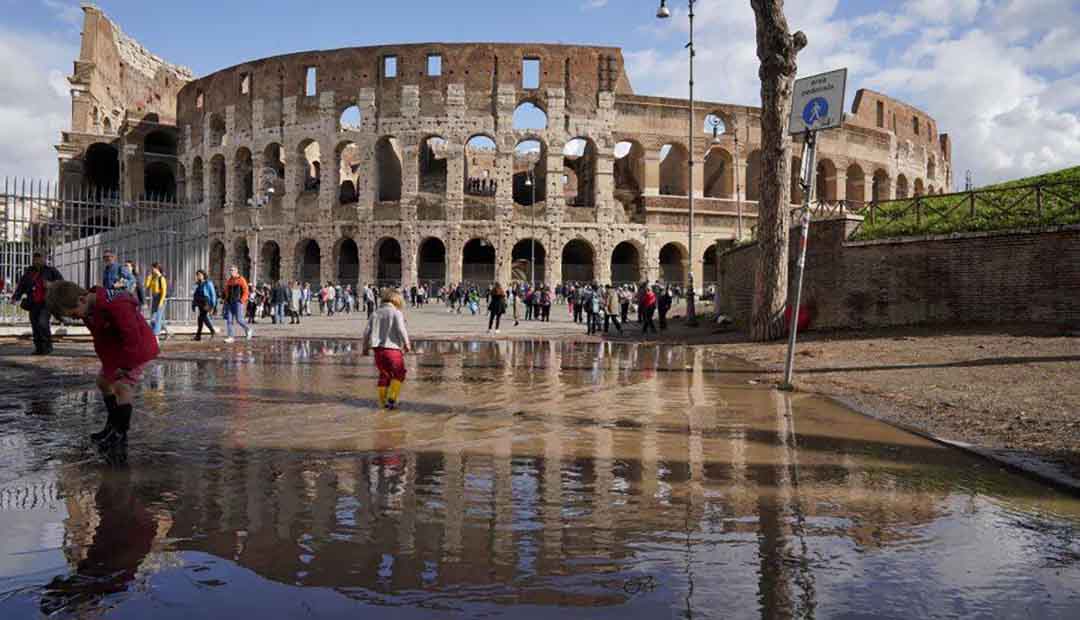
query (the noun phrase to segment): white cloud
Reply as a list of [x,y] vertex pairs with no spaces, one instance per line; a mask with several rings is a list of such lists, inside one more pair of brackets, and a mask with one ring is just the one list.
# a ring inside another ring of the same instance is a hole
[[[837,16],[838,0],[807,0],[786,6],[790,28],[806,32],[810,44],[798,57],[801,76],[845,65],[849,70],[849,101],[859,87],[877,89],[923,109],[938,121],[939,130],[952,135],[954,179],[962,179],[964,169],[972,168],[978,184],[1033,174],[1080,163],[1080,5],[1073,0],[913,0],[894,10],[855,16]],[[701,5],[697,31],[696,93],[701,99],[760,106],[753,9],[716,2]],[[655,45],[626,52],[627,69],[638,92],[685,98],[687,91],[687,57],[670,39],[686,37],[687,21],[684,11],[654,35],[660,39]]]
[[603,8],[607,6],[609,0],[587,0],[582,7],[582,10],[589,10]]
[[0,177],[25,177],[41,179],[55,179],[57,172],[57,155],[53,148],[60,138],[60,132],[68,128],[70,121],[70,103],[64,71],[78,55],[78,49],[52,35],[19,33],[0,28],[0,65],[6,69],[0,73]]

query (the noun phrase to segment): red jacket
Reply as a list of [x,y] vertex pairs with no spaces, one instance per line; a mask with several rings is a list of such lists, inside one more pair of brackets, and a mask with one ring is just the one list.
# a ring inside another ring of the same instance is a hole
[[158,343],[147,322],[140,313],[137,299],[131,294],[121,289],[105,289],[101,287],[95,287],[90,290],[96,295],[96,303],[84,322],[93,337],[95,351],[105,369],[133,369],[155,359],[159,353]]
[[642,297],[641,304],[643,308],[651,308],[655,307],[656,303],[656,295],[651,289],[647,289]]

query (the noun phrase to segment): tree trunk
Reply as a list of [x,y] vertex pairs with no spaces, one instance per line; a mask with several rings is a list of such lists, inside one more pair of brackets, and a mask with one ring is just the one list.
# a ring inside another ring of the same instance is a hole
[[796,56],[808,43],[802,31],[790,34],[784,12],[784,0],[751,0],[756,20],[757,53],[760,63],[759,73],[762,100],[761,123],[762,128],[761,151],[762,172],[757,226],[758,264],[755,274],[754,300],[751,324],[751,338],[764,342],[782,337],[786,330],[782,317],[787,302],[789,231],[791,143],[788,133],[793,84],[797,71]]

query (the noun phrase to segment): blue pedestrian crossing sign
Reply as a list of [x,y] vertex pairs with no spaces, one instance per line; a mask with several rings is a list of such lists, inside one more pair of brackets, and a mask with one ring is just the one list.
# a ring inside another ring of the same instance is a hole
[[840,127],[842,123],[846,81],[846,68],[817,75],[797,79],[794,86],[789,132],[794,135],[802,133]]

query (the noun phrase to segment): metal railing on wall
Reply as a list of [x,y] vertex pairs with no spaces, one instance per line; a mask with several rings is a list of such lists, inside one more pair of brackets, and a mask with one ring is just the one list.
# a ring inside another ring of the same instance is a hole
[[103,253],[111,249],[120,261],[133,260],[143,280],[154,262],[160,263],[169,283],[170,300],[166,305],[166,319],[172,321],[191,321],[190,296],[196,270],[207,269],[208,257],[207,217],[204,212],[179,202],[149,197],[130,202],[121,201],[113,192],[84,187],[64,188],[49,183],[4,179],[0,196],[0,278],[4,283],[4,298],[0,305],[0,321],[17,322],[26,321],[26,313],[10,304],[10,295],[31,260],[32,254],[39,251],[46,255],[48,263],[57,268],[66,278],[86,287],[101,283],[104,265]]

